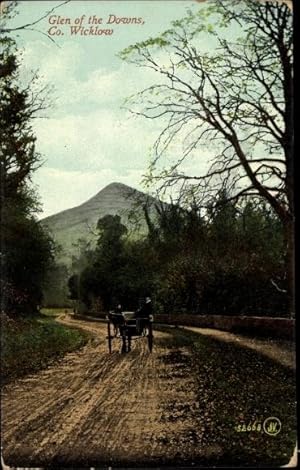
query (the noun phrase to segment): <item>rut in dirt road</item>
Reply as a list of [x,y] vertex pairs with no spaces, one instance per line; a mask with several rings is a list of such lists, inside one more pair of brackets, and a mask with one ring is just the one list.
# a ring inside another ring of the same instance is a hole
[[[148,352],[147,340],[143,338],[133,342],[131,353],[119,354],[120,343],[116,342],[115,351],[108,355],[106,339],[106,324],[90,323],[66,317],[60,319],[64,323],[79,327],[92,333],[94,337],[81,351],[69,354],[59,363],[39,373],[20,380],[4,388],[2,402],[3,412],[2,421],[3,451],[5,463],[16,466],[42,466],[54,464],[86,464],[124,462],[160,462],[164,459],[188,459],[196,446],[191,436],[195,427],[195,385],[193,377],[188,371],[189,351],[182,347],[176,349],[175,362],[162,361],[169,351],[166,340],[172,335],[155,331],[153,354]],[[172,412],[179,409],[177,418],[166,423],[166,409]],[[218,448],[211,451],[218,452]]]

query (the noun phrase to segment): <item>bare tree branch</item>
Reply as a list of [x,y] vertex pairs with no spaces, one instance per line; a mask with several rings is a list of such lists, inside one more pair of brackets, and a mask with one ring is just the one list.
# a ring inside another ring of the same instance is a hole
[[[38,24],[44,19],[48,17],[49,15],[62,6],[70,2],[70,0],[65,0],[48,11],[43,15],[36,20],[30,23],[29,23],[15,27],[10,28],[0,27],[0,35],[18,31],[28,31],[37,32],[45,36],[58,47],[60,48],[59,44],[48,34],[36,28],[33,27]],[[2,15],[2,11],[1,9],[1,13]]]

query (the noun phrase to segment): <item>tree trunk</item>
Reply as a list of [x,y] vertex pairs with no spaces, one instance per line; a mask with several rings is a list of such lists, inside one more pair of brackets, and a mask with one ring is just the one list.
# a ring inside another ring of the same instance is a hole
[[286,258],[287,280],[287,284],[288,306],[288,311],[291,318],[295,318],[295,231],[295,224],[293,218],[290,218],[285,225],[286,252]]

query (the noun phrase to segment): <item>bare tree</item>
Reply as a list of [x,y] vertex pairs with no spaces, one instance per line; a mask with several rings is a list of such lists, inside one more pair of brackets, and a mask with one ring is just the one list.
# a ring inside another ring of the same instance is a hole
[[65,4],[69,3],[70,0],[66,0],[60,3],[44,13],[42,16],[40,16],[35,20],[29,23],[21,24],[19,26],[11,27],[5,26],[14,15],[15,8],[17,5],[17,1],[12,1],[8,2],[7,0],[0,0],[0,36],[5,35],[16,32],[22,31],[26,31],[37,32],[45,36],[59,47],[60,47],[55,41],[49,34],[44,32],[37,28],[38,24],[56,10]]
[[[294,221],[293,88],[292,16],[290,8],[283,2],[261,2],[257,0],[212,0],[200,8],[197,14],[189,13],[185,19],[173,22],[172,28],[157,37],[129,47],[120,54],[122,58],[141,67],[153,70],[161,80],[132,97],[130,107],[133,112],[149,119],[159,119],[162,123],[162,130],[154,146],[154,157],[146,180],[159,182],[162,190],[179,185],[182,191],[189,190],[203,199],[214,197],[217,192],[225,187],[231,199],[250,197],[260,198],[268,202],[284,225],[286,237],[287,271],[289,286],[290,314],[294,316]],[[201,148],[212,148],[215,155],[208,170],[201,174],[187,175],[182,169],[186,160],[191,157],[201,160]],[[158,172],[162,155],[177,152],[170,166]],[[204,36],[210,45],[206,51],[201,42]]]

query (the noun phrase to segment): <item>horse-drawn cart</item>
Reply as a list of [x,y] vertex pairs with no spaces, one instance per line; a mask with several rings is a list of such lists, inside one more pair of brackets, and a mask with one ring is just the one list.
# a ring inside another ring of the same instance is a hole
[[109,352],[112,352],[113,343],[118,342],[121,347],[121,352],[129,352],[131,349],[131,340],[146,339],[148,343],[148,348],[150,352],[152,352],[153,340],[153,330],[152,326],[153,322],[153,316],[145,317],[136,317],[134,312],[124,312],[122,313],[109,313],[107,317],[108,322],[107,325],[107,335]]

